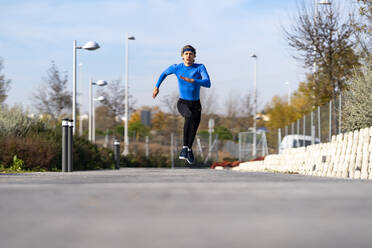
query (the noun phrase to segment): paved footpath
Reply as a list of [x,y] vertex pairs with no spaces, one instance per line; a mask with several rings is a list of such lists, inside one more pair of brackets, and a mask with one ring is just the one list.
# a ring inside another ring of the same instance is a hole
[[44,248],[124,247],[133,248],[145,247],[154,248],[189,248],[206,247],[210,248],[261,247],[292,248],[307,247],[372,247],[372,182],[367,181],[312,177],[296,175],[252,173],[203,169],[129,169],[117,171],[100,171],[64,173],[37,173],[17,175],[0,175],[0,248]]

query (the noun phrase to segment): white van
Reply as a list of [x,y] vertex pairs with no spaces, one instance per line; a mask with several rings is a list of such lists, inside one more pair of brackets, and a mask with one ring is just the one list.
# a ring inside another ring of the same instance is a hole
[[[284,137],[280,144],[279,154],[280,153],[282,153],[282,151],[288,148],[293,148],[307,146],[311,145],[312,136],[298,135],[288,135]],[[319,138],[315,138],[315,144],[319,144],[320,142]]]

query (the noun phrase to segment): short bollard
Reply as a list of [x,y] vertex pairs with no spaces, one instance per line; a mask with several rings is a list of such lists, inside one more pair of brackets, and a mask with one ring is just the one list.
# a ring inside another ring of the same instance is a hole
[[115,140],[114,143],[114,153],[115,165],[115,169],[120,169],[120,142],[117,140]]
[[67,172],[68,148],[68,126],[69,120],[67,119],[63,119],[62,122],[62,172]]
[[72,172],[73,170],[73,120],[69,120],[68,127],[68,157],[68,172]]

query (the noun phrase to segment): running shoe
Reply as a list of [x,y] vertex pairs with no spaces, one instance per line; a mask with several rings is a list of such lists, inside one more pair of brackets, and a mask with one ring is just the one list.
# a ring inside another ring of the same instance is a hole
[[179,158],[180,159],[186,159],[188,151],[188,149],[189,148],[185,147],[183,148],[182,149],[180,153]]
[[194,162],[194,156],[192,150],[193,149],[191,149],[187,151],[187,155],[186,159],[189,164],[193,164]]

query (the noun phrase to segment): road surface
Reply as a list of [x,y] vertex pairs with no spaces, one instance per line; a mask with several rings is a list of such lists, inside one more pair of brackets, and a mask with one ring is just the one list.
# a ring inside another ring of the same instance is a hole
[[205,169],[149,169],[123,168],[118,171],[99,171],[64,173],[37,173],[14,175],[0,175],[0,247],[5,248],[36,247],[60,248],[105,247],[197,248],[272,247],[294,248],[305,247],[372,247],[372,182],[368,181],[313,177],[298,175],[220,171]]

